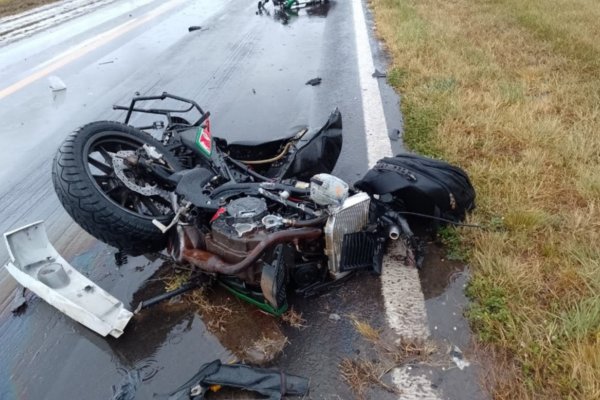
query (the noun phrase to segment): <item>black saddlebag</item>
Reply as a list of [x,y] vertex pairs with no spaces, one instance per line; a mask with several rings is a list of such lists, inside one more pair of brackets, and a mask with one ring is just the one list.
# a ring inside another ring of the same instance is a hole
[[387,157],[379,160],[375,166],[367,172],[363,179],[354,184],[356,188],[372,195],[378,195],[381,201],[391,203],[397,211],[405,211],[439,217],[458,222],[464,220],[466,212],[471,211],[475,206],[475,191],[467,175],[462,169],[442,161],[412,154],[400,154],[394,157]]

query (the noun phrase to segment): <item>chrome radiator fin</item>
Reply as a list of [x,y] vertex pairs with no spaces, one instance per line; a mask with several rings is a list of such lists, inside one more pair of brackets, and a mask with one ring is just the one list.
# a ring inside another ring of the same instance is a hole
[[324,233],[326,245],[325,253],[328,257],[328,265],[330,273],[336,278],[342,277],[345,273],[340,272],[340,264],[344,234],[359,232],[366,226],[368,222],[370,199],[369,195],[365,193],[359,193],[346,199],[343,204],[332,213],[327,222],[324,229]]

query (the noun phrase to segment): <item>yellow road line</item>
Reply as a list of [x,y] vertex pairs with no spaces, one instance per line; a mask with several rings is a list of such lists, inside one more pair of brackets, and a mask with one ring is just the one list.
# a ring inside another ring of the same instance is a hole
[[167,3],[162,5],[148,13],[142,17],[130,20],[83,43],[86,43],[64,53],[61,57],[13,84],[1,90],[0,91],[0,100],[18,91],[36,81],[48,75],[62,67],[76,60],[134,29],[163,14],[178,5],[183,0],[172,0]]

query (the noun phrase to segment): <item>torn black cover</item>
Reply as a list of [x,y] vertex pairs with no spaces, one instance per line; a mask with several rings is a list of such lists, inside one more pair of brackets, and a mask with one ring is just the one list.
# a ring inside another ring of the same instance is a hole
[[378,161],[374,167],[367,172],[363,179],[355,183],[355,187],[372,195],[379,195],[381,200],[392,204],[397,211],[406,211],[441,217],[458,222],[464,220],[465,214],[475,208],[475,191],[466,172],[460,168],[439,160],[412,154],[400,154],[394,157],[387,157]]
[[[169,396],[167,400],[200,400],[205,399],[205,394],[210,386],[217,385],[253,391],[268,397],[269,400],[279,400],[285,395],[295,395],[302,396],[307,394],[309,389],[309,382],[307,378],[286,374],[282,372],[253,367],[241,364],[224,365],[218,360],[202,365],[198,373]],[[202,389],[200,394],[192,395],[192,389],[199,385]]]
[[339,156],[343,145],[342,126],[342,117],[340,111],[336,108],[331,114],[326,124],[317,132],[313,135],[304,137],[297,145],[298,150],[293,156],[288,165],[284,166],[284,173],[281,179],[290,178],[294,178],[307,181],[313,176],[320,173],[330,173],[336,165]]

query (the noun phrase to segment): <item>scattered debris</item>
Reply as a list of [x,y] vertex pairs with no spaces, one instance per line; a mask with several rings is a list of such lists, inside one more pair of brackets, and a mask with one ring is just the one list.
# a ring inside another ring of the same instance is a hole
[[257,340],[249,347],[244,350],[242,357],[245,361],[258,365],[264,365],[275,359],[283,350],[288,341],[287,337],[283,336],[272,338],[263,335],[263,337]]
[[227,319],[232,315],[233,311],[232,309],[224,305],[219,305],[215,304],[206,297],[205,290],[203,287],[202,289],[193,291],[186,297],[192,304],[196,305],[198,310],[203,317],[205,323],[211,332],[216,332],[223,331]]
[[322,80],[322,78],[318,77],[311,79],[310,80],[306,82],[306,85],[316,86],[321,84]]
[[396,141],[399,140],[401,133],[402,132],[398,129],[393,129],[389,131],[389,136],[392,141]]
[[387,76],[387,74],[383,72],[378,71],[380,70],[375,69],[375,71],[372,75],[372,77],[377,78],[386,78]]
[[26,288],[21,285],[17,285],[17,286],[11,307],[11,312],[15,315],[20,315],[26,311],[27,307],[27,300],[25,296]]
[[128,372],[120,384],[119,387],[113,386],[113,395],[110,400],[135,400],[136,396],[137,389],[142,380],[140,374],[139,370],[135,369]]
[[127,254],[122,251],[118,250],[114,255],[115,262],[116,266],[120,267],[121,266],[127,264],[128,261]]
[[462,351],[455,345],[454,345],[450,352],[450,356],[452,360],[460,370],[462,370],[470,365],[470,362],[465,359],[464,358]]
[[398,389],[391,387],[382,381],[381,367],[374,362],[361,359],[355,360],[344,358],[339,365],[341,375],[344,380],[356,394],[358,399],[365,399],[366,391],[373,386],[379,386],[392,393],[399,394]]
[[66,85],[59,77],[55,76],[51,76],[48,78],[49,84],[49,86],[53,92],[66,90]]
[[373,327],[368,323],[360,320],[354,316],[350,317],[357,332],[367,341],[373,345],[373,349],[376,353],[374,358],[365,356],[357,359],[345,359],[339,365],[342,376],[360,400],[365,398],[366,390],[374,386],[379,386],[387,390],[394,390],[381,381],[384,376],[394,369],[402,365],[410,365],[429,362],[437,348],[433,342],[422,340],[410,340],[403,338],[396,339],[390,338],[383,338],[380,330]]
[[256,392],[267,397],[271,400],[279,400],[285,395],[300,396],[307,395],[309,388],[309,380],[303,377],[287,374],[280,371],[257,368],[242,364],[223,365],[219,359],[215,361],[202,365],[198,373],[187,382],[169,395],[155,397],[172,400],[202,400],[209,391],[215,391],[223,387],[231,387]]
[[306,320],[302,317],[302,313],[296,312],[292,306],[288,311],[281,315],[281,319],[292,327],[294,328],[301,329],[306,328]]
[[358,333],[362,336],[367,340],[373,343],[379,342],[380,337],[380,331],[374,328],[369,324],[365,322],[358,320],[355,316],[351,316],[351,319],[354,326]]
[[333,321],[339,321],[341,319],[340,315],[333,313],[329,315],[329,319]]

